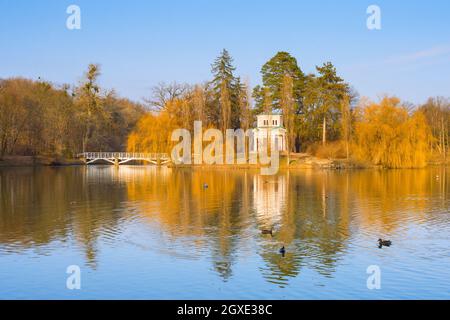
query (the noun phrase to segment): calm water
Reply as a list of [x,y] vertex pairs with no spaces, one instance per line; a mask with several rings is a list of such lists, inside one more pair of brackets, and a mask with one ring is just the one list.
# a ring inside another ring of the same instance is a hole
[[[331,171],[310,171],[280,172],[278,176],[262,177],[257,171],[235,170],[176,170],[146,167],[101,167],[93,167],[0,169],[0,298],[76,299],[85,298],[163,299],[168,298],[193,299],[375,299],[450,298],[450,173],[443,169],[339,172]],[[81,291],[66,290],[66,267],[77,264],[81,269]],[[381,267],[381,290],[367,289],[367,268],[370,264]],[[376,242],[381,237],[392,240],[393,247],[379,249]],[[274,227],[273,237],[261,234],[260,229]],[[284,244],[288,251],[283,258],[278,252]],[[203,190],[204,182],[210,186]]]

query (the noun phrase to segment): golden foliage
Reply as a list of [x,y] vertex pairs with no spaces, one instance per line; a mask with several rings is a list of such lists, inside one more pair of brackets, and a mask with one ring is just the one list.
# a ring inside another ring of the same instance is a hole
[[170,116],[169,112],[163,111],[158,115],[148,114],[142,117],[137,124],[135,130],[128,136],[127,151],[130,152],[141,152],[158,153],[169,152],[172,147],[171,138],[172,131],[178,127],[176,122],[173,117]]
[[372,103],[362,110],[359,110],[360,116],[355,125],[355,132],[353,148],[354,155],[358,160],[367,161],[375,165],[380,165],[390,168],[416,168],[425,166],[430,152],[429,147],[429,142],[431,138],[430,130],[423,115],[419,110],[410,115],[405,107],[400,104],[400,100],[394,97],[385,97],[379,104]]
[[334,141],[328,142],[325,146],[321,143],[315,142],[317,143],[311,143],[307,148],[307,152],[319,158],[324,159],[343,159],[347,158],[346,148],[346,144],[344,140],[340,141]]

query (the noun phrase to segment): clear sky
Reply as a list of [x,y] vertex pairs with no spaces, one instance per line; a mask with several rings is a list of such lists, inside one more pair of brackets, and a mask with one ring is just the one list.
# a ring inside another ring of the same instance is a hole
[[[446,0],[371,0],[327,0],[304,1],[296,0],[258,1],[230,0],[225,1],[203,0],[128,0],[33,0],[0,0],[0,78],[19,76],[34,78],[40,77],[58,84],[66,83],[77,84],[89,63],[99,63],[102,67],[101,84],[107,88],[115,88],[119,94],[137,100],[149,96],[151,87],[161,81],[200,82],[210,79],[210,65],[223,48],[228,49],[234,59],[238,74],[255,85],[261,81],[259,72],[263,64],[278,51],[287,51],[297,58],[304,73],[313,72],[315,66],[329,60],[335,64],[340,75],[357,89],[360,94],[374,99],[384,94],[394,94],[409,102],[422,103],[427,97],[437,95],[450,96],[450,1]],[[76,3],[81,9],[81,30],[66,29],[67,7]],[[371,3],[381,7],[381,30],[368,30],[366,9]]]

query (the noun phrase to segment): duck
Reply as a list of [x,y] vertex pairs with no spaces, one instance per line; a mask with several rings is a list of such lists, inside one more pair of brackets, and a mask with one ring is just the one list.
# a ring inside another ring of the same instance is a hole
[[269,228],[271,229],[262,229],[261,232],[263,234],[268,234],[273,235],[273,227]]
[[380,249],[382,246],[386,246],[388,247],[392,245],[392,242],[390,240],[386,240],[380,239],[378,241]]
[[204,189],[208,189],[209,185],[208,187],[208,184],[204,183],[203,187]]
[[283,258],[285,256],[286,250],[284,245],[279,251],[281,255],[282,253]]

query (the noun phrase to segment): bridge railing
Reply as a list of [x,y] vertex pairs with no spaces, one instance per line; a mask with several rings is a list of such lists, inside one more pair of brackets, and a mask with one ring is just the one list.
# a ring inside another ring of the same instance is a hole
[[86,152],[78,155],[78,157],[88,159],[122,159],[120,160],[127,159],[137,159],[135,160],[144,159],[167,159],[169,158],[168,154],[164,153],[140,153],[118,152]]

